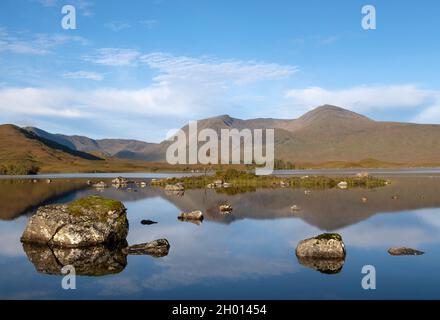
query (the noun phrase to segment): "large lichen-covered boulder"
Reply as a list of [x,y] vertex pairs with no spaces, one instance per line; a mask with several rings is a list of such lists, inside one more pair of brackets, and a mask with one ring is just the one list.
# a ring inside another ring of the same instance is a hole
[[126,209],[122,203],[118,201],[96,196],[89,196],[64,205],[48,205],[39,208],[34,216],[31,217],[21,238],[21,242],[45,244],[50,246],[74,248],[78,247],[93,246],[103,244],[111,245],[125,241],[128,233],[128,222],[126,214]]
[[344,259],[346,254],[345,246],[340,235],[336,233],[325,233],[315,237],[303,240],[300,241],[296,249],[296,254],[298,258],[325,259]]

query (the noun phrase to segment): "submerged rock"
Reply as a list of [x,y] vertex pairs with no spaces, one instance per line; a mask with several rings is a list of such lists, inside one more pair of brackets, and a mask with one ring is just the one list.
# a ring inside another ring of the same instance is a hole
[[181,213],[178,217],[178,219],[183,220],[196,220],[200,221],[203,220],[203,213],[199,210],[197,210],[192,212],[186,213]]
[[156,257],[162,257],[168,255],[170,245],[167,239],[159,239],[147,243],[132,245],[123,250],[130,255],[150,255]]
[[125,241],[128,233],[128,222],[126,214],[126,209],[121,202],[96,196],[89,196],[64,205],[49,205],[41,207],[37,210],[36,214],[31,217],[21,238],[21,242],[46,244],[50,246],[65,247],[78,247],[93,246],[103,244],[113,244]]
[[219,206],[219,211],[222,213],[228,213],[232,212],[233,208],[231,207],[233,206],[227,203],[223,204]]
[[300,207],[296,205],[292,205],[291,207],[291,211],[300,211]]
[[394,256],[409,255],[423,255],[424,253],[425,252],[421,251],[415,249],[403,247],[399,247],[401,248],[390,248],[388,251],[389,254]]
[[23,248],[30,262],[34,265],[37,272],[52,275],[62,275],[61,269],[65,266],[70,265],[74,267],[77,275],[94,276],[100,276],[119,273],[124,270],[127,264],[127,255],[122,250],[122,246],[110,248],[103,245],[81,248],[62,248],[58,247],[52,248],[47,245],[24,243]]
[[303,240],[300,241],[296,249],[296,254],[298,258],[326,259],[344,259],[346,254],[345,246],[340,235],[336,233],[325,233],[315,237]]

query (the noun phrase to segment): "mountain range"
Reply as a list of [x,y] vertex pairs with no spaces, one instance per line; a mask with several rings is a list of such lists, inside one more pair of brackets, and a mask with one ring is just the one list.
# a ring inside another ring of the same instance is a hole
[[[211,128],[218,132],[222,129],[275,129],[275,158],[296,163],[316,164],[330,162],[342,162],[353,163],[372,159],[385,163],[430,164],[440,163],[440,125],[433,125],[376,121],[354,112],[333,105],[322,105],[296,119],[281,119],[263,118],[244,120],[225,115],[199,120],[197,129]],[[18,141],[23,144],[40,143],[50,149],[55,149],[70,156],[91,160],[95,158],[112,158],[161,162],[165,161],[165,154],[170,142],[150,143],[137,140],[115,139],[103,139],[97,140],[82,136],[72,136],[50,133],[35,127],[18,128],[13,126],[15,133],[5,137],[5,126],[11,129],[11,125],[3,125],[0,129],[0,145],[3,149],[2,153],[12,154],[15,150],[7,151],[7,142]],[[182,129],[186,132],[188,128],[187,124]],[[34,148],[28,145],[28,151]]]
[[[297,162],[359,161],[371,158],[387,162],[423,163],[434,162],[440,162],[440,125],[426,125],[406,123],[375,121],[364,116],[336,106],[324,105],[313,110],[296,119],[291,120],[266,118],[245,120],[234,118],[224,115],[198,121],[198,129],[211,128],[218,132],[222,129],[245,129],[264,129],[271,128],[275,129],[275,158]],[[91,152],[99,152],[105,155],[121,158],[146,160],[151,161],[164,161],[168,140],[160,143],[150,143],[134,140],[107,139],[97,140],[82,136],[68,136],[60,134],[52,134],[36,128],[24,128],[43,138],[54,141],[76,151]],[[183,130],[187,131],[187,126],[183,126]]]

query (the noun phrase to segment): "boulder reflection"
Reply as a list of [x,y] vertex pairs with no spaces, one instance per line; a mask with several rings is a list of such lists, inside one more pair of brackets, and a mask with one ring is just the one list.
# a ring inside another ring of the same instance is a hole
[[344,259],[321,259],[311,258],[297,257],[299,263],[304,266],[318,271],[325,274],[336,274],[342,271],[343,266],[345,261]]
[[109,248],[105,246],[97,246],[81,248],[52,248],[46,245],[23,244],[23,248],[30,262],[34,265],[37,272],[52,275],[62,275],[61,269],[65,266],[70,265],[74,267],[77,275],[92,276],[100,276],[119,273],[124,270],[127,265],[127,254],[124,253],[122,246],[114,248]]

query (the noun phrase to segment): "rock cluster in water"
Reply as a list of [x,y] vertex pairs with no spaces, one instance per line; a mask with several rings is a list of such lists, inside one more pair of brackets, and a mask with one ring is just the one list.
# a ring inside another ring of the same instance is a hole
[[232,187],[232,184],[219,179],[211,183],[210,183],[206,186],[208,189],[221,188],[228,188]]

